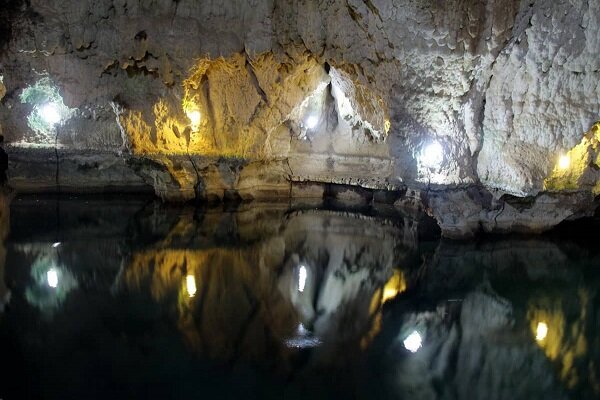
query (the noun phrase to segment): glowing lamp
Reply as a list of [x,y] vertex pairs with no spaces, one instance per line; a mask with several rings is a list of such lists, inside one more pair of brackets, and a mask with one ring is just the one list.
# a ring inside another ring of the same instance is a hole
[[421,156],[421,161],[423,165],[430,168],[434,168],[439,167],[443,160],[443,149],[440,143],[435,141],[428,144],[423,150]]
[[186,114],[191,123],[192,127],[195,129],[199,127],[201,119],[201,115],[200,111],[196,110],[189,110],[191,111],[186,111]]
[[55,248],[59,247],[61,244],[60,242],[56,242],[54,243],[53,243],[52,247]]
[[536,331],[536,338],[535,336],[536,341],[542,341],[547,337],[548,331],[548,325],[544,322],[540,322],[537,324]]
[[56,288],[58,285],[58,275],[57,270],[53,268],[47,271],[47,278],[48,286],[52,288]]
[[298,276],[299,278],[298,285],[298,289],[299,293],[304,291],[307,277],[307,270],[305,266],[301,265],[299,268]]
[[317,127],[319,120],[318,116],[312,115],[306,119],[306,124],[307,128],[312,130],[313,129]]
[[569,168],[570,164],[570,157],[567,155],[561,155],[559,159],[559,164],[558,162],[559,169],[564,170]]
[[58,109],[53,103],[48,103],[43,106],[40,110],[40,114],[44,121],[49,124],[53,125],[61,121],[61,117]]
[[405,348],[410,351],[410,352],[415,353],[422,347],[422,340],[421,336],[417,331],[413,331],[403,342]]
[[196,294],[197,290],[195,279],[196,278],[192,275],[187,275],[186,278],[186,287],[189,297],[193,297]]

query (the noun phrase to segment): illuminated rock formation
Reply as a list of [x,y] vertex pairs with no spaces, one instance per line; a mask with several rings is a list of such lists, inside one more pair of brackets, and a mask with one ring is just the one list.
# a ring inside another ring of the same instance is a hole
[[[421,194],[403,199],[402,204],[418,202],[437,218],[446,236],[472,235],[479,231],[544,230],[565,219],[593,214],[596,172],[586,173],[582,182],[557,185],[552,172],[560,157],[582,141],[582,135],[600,118],[597,47],[600,7],[583,0],[560,4],[547,0],[529,1],[330,1],[298,2],[294,0],[199,2],[190,0],[69,2],[54,0],[11,3],[1,17],[7,32],[0,44],[0,118],[10,157],[9,183],[20,191],[153,191],[162,198],[171,201],[324,196],[333,184],[371,190]],[[530,214],[512,206],[514,196],[536,204],[558,204],[552,218],[543,217],[546,207]],[[452,200],[474,191],[482,192],[464,205]],[[560,196],[565,192],[574,194],[571,199]],[[308,182],[300,190],[296,182]]]

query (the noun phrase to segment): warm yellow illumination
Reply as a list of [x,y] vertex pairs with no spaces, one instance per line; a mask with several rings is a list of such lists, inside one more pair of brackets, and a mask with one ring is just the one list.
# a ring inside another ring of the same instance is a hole
[[186,287],[189,297],[193,297],[196,293],[197,289],[195,279],[196,278],[192,275],[187,275],[186,278]]
[[569,168],[570,164],[570,157],[567,155],[563,155],[559,158],[559,162],[558,165],[561,170],[565,170],[565,169]]
[[537,324],[536,333],[536,338],[535,336],[536,341],[542,341],[547,337],[548,331],[548,325],[544,322],[540,322]]
[[396,270],[392,276],[386,283],[384,286],[383,291],[382,304],[396,297],[400,293],[406,291],[406,282],[403,275],[402,271]]
[[196,110],[188,110],[190,111],[186,111],[186,114],[191,123],[191,125],[194,130],[198,129],[199,126],[201,121],[201,115],[200,111]]
[[384,132],[387,134],[389,131],[391,127],[391,123],[390,120],[386,119],[384,122]]

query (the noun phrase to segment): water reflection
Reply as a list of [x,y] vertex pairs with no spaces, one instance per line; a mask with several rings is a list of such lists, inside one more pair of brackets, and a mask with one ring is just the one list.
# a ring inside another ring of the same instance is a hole
[[[46,315],[50,315],[59,308],[70,292],[77,288],[78,284],[74,276],[68,268],[58,262],[54,255],[41,253],[43,254],[38,255],[32,265],[30,270],[31,280],[25,291],[25,297],[30,304],[38,308]],[[36,250],[28,249],[30,253]]]
[[[6,245],[6,261],[0,287],[7,304],[0,317],[0,348],[14,366],[6,393],[0,384],[0,397],[114,397],[158,396],[171,397],[201,393],[208,397],[243,397],[257,398],[306,397],[307,389],[312,397],[425,398],[595,398],[600,395],[598,326],[600,274],[597,270],[600,252],[571,243],[540,238],[459,243],[426,240],[420,214],[403,215],[393,210],[290,209],[287,204],[243,205],[236,210],[179,208],[136,199],[33,200],[27,198],[14,200],[10,215],[6,207],[0,223],[13,229]],[[40,371],[34,383],[28,378],[30,370]]]
[[[209,244],[210,236],[193,248],[182,248],[180,243],[199,239],[185,235],[204,229],[199,217],[184,213],[166,234],[165,239],[133,252],[119,273],[116,290],[149,290],[154,300],[161,303],[177,300],[177,325],[189,346],[197,353],[229,363],[240,358],[261,361],[268,357],[278,360],[280,371],[293,370],[290,349],[321,347],[321,352],[313,357],[311,362],[326,364],[339,361],[334,355],[339,352],[350,354],[363,337],[372,331],[376,313],[380,312],[382,303],[404,288],[401,273],[393,269],[405,255],[415,251],[399,242],[399,226],[383,224],[381,219],[353,216],[331,211],[295,211],[291,213],[285,211],[270,219],[268,229],[276,228],[277,234],[262,235],[241,224],[243,215],[237,215],[236,223],[231,223],[231,214],[203,215],[203,219],[223,218],[217,224],[231,224],[227,230],[231,235],[240,235],[238,245]],[[260,214],[261,210],[251,209],[249,213]]]

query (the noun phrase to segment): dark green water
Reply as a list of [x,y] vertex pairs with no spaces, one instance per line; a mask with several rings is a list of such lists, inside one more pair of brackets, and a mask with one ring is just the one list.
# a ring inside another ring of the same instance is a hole
[[257,398],[478,399],[583,399],[600,397],[600,249],[593,235],[595,224],[580,225],[541,237],[505,237],[460,243],[437,240],[430,220],[418,215],[403,215],[389,208],[342,210],[331,205],[314,208],[281,204],[256,204],[214,208],[168,207],[150,200],[132,198],[108,199],[39,199],[18,198],[2,210],[6,239],[0,249],[0,303],[0,352],[3,368],[0,377],[0,399],[174,398],[197,399]]

